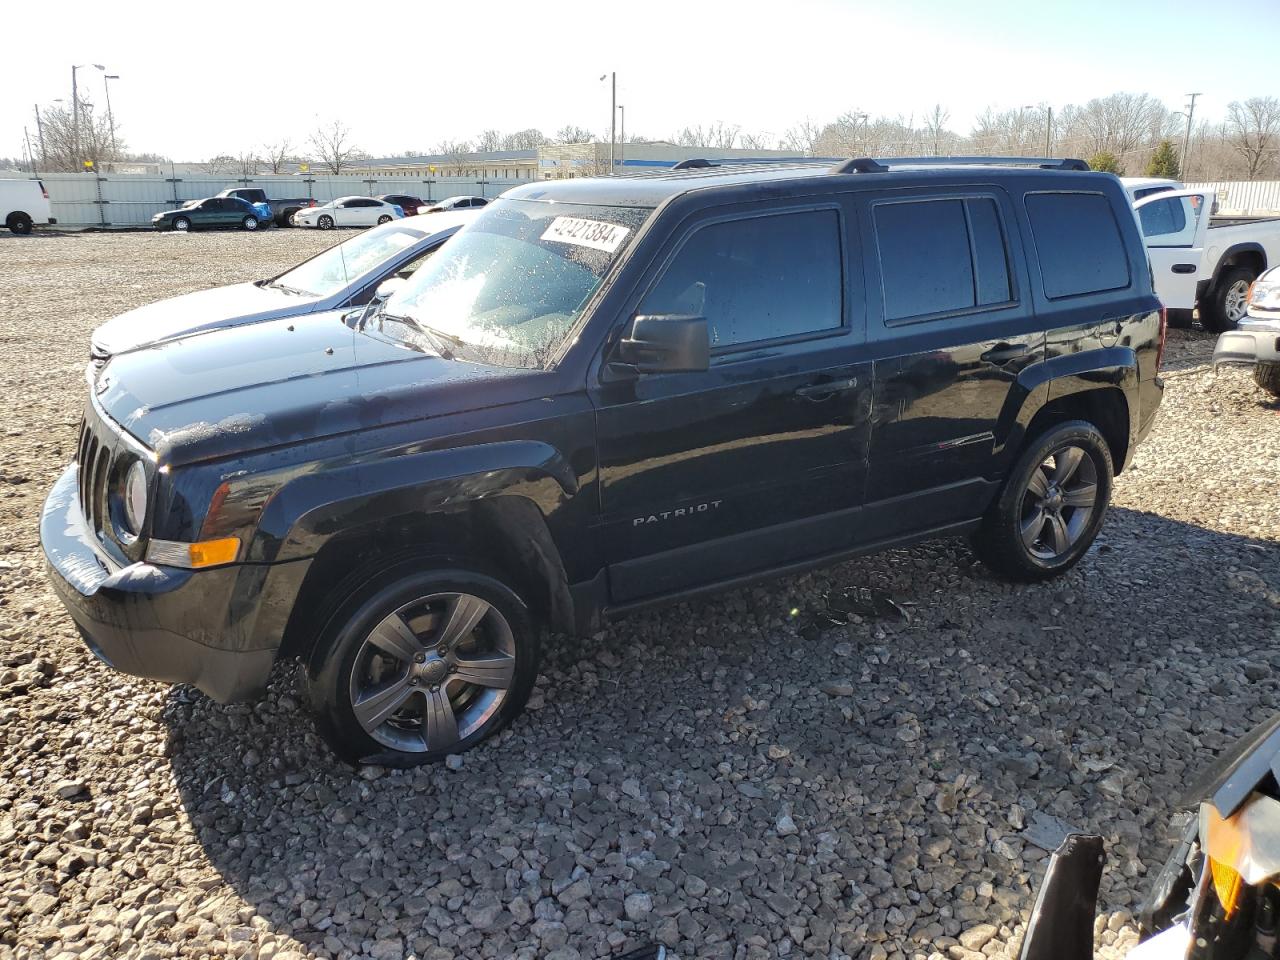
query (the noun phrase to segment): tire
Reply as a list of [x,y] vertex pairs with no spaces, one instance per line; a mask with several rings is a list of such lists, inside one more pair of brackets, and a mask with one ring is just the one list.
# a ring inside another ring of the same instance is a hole
[[15,212],[8,217],[8,226],[12,233],[16,235],[30,235],[33,230],[33,221],[27,214],[20,212]]
[[246,215],[242,221],[241,225],[244,230],[249,231],[256,231],[259,227],[259,221],[256,217]]
[[331,216],[323,215],[317,219],[317,226],[322,230],[328,230],[334,228],[334,222]]
[[293,218],[300,208],[287,208],[275,218],[276,225],[280,227],[293,226]]
[[380,215],[377,221],[377,225],[382,225],[390,222],[393,218],[388,215]]
[[1280,363],[1257,363],[1254,368],[1253,377],[1258,386],[1274,397],[1280,398]]
[[172,222],[171,228],[173,231],[184,232],[189,232],[191,225],[191,221],[185,217],[176,217]]
[[1103,522],[1112,491],[1114,469],[1108,443],[1094,425],[1079,419],[1051,426],[1028,443],[1008,475],[1000,493],[988,511],[974,539],[975,550],[986,565],[1008,579],[1025,582],[1043,581],[1067,572],[1087,552]]
[[[372,580],[349,596],[326,627],[307,667],[307,692],[319,731],[338,755],[349,762],[404,767],[439,761],[448,755],[463,752],[499,732],[524,708],[537,676],[541,638],[522,600],[509,588],[489,575],[449,565],[423,569],[420,562]],[[451,636],[446,629],[452,617],[460,618],[461,631]],[[468,675],[483,679],[469,683]]]
[[1240,319],[1244,317],[1246,309],[1246,299],[1249,286],[1256,278],[1257,274],[1253,269],[1245,267],[1234,267],[1225,271],[1214,285],[1207,298],[1200,306],[1200,318],[1202,326],[1210,332],[1219,333],[1235,329]]

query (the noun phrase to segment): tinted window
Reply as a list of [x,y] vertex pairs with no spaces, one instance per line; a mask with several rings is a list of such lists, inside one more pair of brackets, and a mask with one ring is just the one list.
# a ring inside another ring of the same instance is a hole
[[1135,201],[1158,193],[1171,191],[1175,189],[1172,185],[1157,186],[1137,189],[1133,191],[1133,196]]
[[1110,203],[1102,194],[1072,193],[1039,193],[1026,195],[1026,206],[1039,257],[1045,295],[1052,299],[1128,287],[1130,277],[1127,252]]
[[1175,197],[1167,199],[1153,200],[1137,209],[1143,236],[1157,242],[1152,246],[1191,246],[1198,225],[1199,197]]
[[995,200],[987,198],[974,198],[966,201],[973,240],[973,254],[976,277],[977,302],[981,305],[1004,303],[1012,300],[1007,257],[1007,248]]
[[963,201],[955,199],[878,204],[875,208],[875,225],[881,268],[886,321],[973,308],[975,304],[974,273]]
[[644,314],[693,314],[707,317],[713,348],[799,335],[841,327],[842,279],[839,217],[835,211],[824,210],[757,217],[709,225],[696,231],[681,248],[656,285],[645,298],[638,312]]

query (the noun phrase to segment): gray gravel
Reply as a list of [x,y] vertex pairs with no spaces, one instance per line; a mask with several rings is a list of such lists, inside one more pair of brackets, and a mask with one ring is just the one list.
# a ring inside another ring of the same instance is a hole
[[2,386],[9,405],[0,444],[0,958],[228,957],[287,960],[309,957],[602,957],[653,938],[681,957],[971,958],[1014,954],[1049,845],[1068,827],[1101,831],[1110,850],[1098,927],[1100,955],[1121,956],[1137,937],[1131,915],[1167,848],[1164,826],[1185,776],[1276,706],[1280,680],[1280,417],[1244,374],[1208,371],[1209,336],[1175,332],[1167,397],[1157,428],[1124,478],[1100,543],[1071,575],[1047,586],[1013,587],[991,579],[962,542],[939,542],[628,619],[586,642],[556,641],[528,712],[494,743],[441,766],[403,773],[338,765],[312,733],[290,671],[280,670],[264,703],[220,708],[193,691],[124,678],[96,663],[46,586],[36,535],[41,498],[74,447],[89,330],[116,312],[169,294],[269,273],[333,241],[318,234],[275,230],[265,234],[0,237]]

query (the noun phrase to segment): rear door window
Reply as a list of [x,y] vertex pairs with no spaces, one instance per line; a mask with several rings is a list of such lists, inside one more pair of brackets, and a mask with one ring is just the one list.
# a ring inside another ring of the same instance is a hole
[[833,209],[781,213],[713,223],[696,230],[685,242],[638,308],[640,314],[689,314],[707,317],[713,350],[832,331],[843,326],[841,229],[839,214]]
[[890,324],[938,317],[1012,302],[1006,237],[996,201],[989,197],[950,198],[941,197],[907,201],[893,201],[874,204],[874,221],[886,322]]
[[1199,219],[1199,197],[1175,197],[1166,199],[1152,200],[1138,208],[1139,220],[1144,238],[1150,241],[1150,246],[1172,247],[1190,246],[1194,241]]
[[1025,200],[1040,265],[1045,295],[1051,300],[1125,288],[1130,282],[1128,254],[1109,199],[1101,193],[1064,192],[1027,193]]

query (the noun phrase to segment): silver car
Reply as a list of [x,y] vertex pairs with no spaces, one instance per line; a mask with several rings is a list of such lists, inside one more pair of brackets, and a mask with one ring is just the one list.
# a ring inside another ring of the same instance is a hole
[[118,315],[94,330],[91,341],[91,358],[99,367],[114,355],[193,334],[276,319],[364,305],[375,297],[381,284],[397,276],[407,277],[419,264],[476,215],[468,210],[409,220],[398,220],[372,229],[324,251],[276,277],[209,289],[159,301]]

